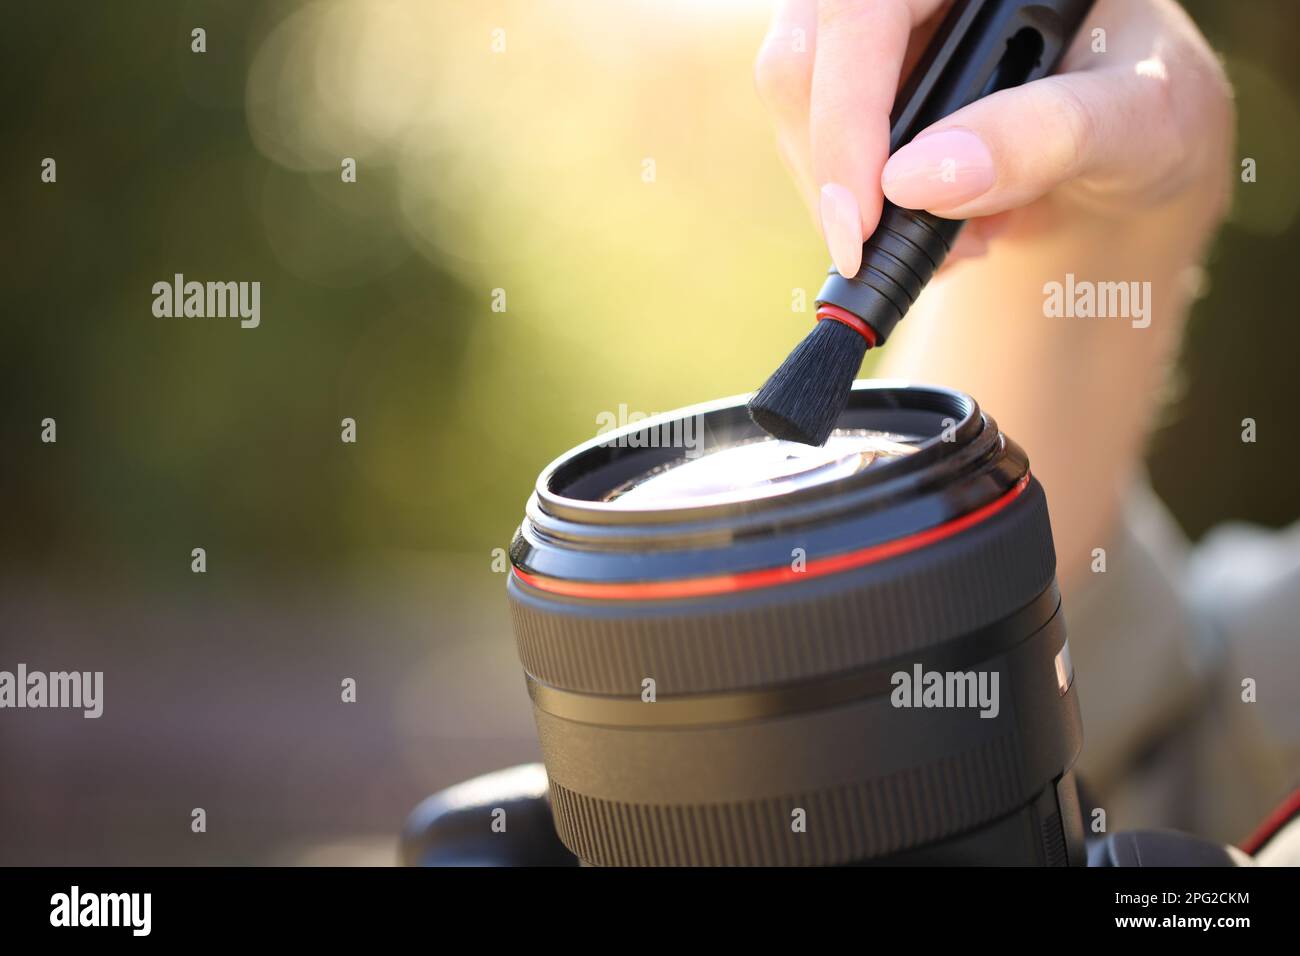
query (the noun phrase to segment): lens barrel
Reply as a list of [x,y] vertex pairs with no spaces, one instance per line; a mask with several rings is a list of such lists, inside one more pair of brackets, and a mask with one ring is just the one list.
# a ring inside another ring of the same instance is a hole
[[1044,494],[1024,454],[969,397],[943,388],[858,382],[839,426],[904,436],[917,449],[911,454],[819,482],[754,484],[752,491],[728,497],[623,505],[609,493],[642,476],[765,438],[745,413],[744,397],[689,408],[608,433],[567,453],[542,471],[511,549],[509,593],[518,648],[534,707],[559,838],[585,862],[598,865],[803,865],[861,863],[1083,864],[1082,820],[1070,769],[1081,747],[1079,712],[1055,578],[1055,557]]

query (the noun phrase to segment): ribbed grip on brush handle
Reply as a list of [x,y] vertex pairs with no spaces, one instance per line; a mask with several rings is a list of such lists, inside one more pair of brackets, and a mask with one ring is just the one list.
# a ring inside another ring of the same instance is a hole
[[829,304],[845,309],[861,318],[876,331],[876,345],[883,344],[946,257],[964,221],[939,218],[923,211],[907,210],[886,201],[879,224],[863,247],[862,266],[852,279],[845,278],[832,266],[817,298],[817,305]]

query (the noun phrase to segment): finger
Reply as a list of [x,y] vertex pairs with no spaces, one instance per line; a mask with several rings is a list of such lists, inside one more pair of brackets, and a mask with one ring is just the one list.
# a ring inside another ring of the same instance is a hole
[[1134,67],[1093,70],[1050,77],[979,100],[926,130],[892,156],[882,172],[881,185],[886,196],[901,207],[925,209],[951,219],[984,216],[1022,207],[1068,183],[1076,196],[1092,203],[1158,199],[1183,185],[1178,168],[1185,153],[1180,127],[1170,107],[1169,75],[1163,64],[1144,62]]
[[812,77],[809,119],[813,175],[823,188],[821,206],[824,233],[837,269],[844,275],[855,275],[860,264],[862,239],[877,223],[881,208],[880,175],[889,147],[889,120],[911,31],[937,9],[941,0],[820,0],[817,12],[817,51]]
[[985,241],[990,241],[1005,233],[1010,225],[1013,213],[1005,212],[990,216],[974,219],[965,227],[964,231],[976,230]]
[[755,85],[774,122],[780,153],[801,195],[815,208],[816,185],[812,176],[808,115],[814,61],[816,48],[817,0],[777,0],[769,27],[755,60]]
[[978,230],[964,228],[958,236],[951,251],[950,256],[958,259],[979,257],[987,252],[989,243],[987,239],[980,234]]

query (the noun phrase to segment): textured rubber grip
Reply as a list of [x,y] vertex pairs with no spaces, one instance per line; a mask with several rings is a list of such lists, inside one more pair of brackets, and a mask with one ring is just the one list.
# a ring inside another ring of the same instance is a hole
[[[550,789],[556,829],[561,841],[585,862],[600,866],[814,866],[877,858],[907,850],[977,827],[1020,806],[1028,798],[1021,790],[1026,773],[1016,738],[1004,735],[926,766],[907,768],[882,777],[782,795],[716,803],[673,805],[607,800],[574,791],[552,780]],[[799,834],[790,830],[791,808],[801,808],[818,824]]]
[[[1012,832],[1001,832],[976,855],[948,845],[941,860],[1060,865],[1070,860],[1060,847],[1068,842],[1052,785],[1082,746],[1075,691],[1060,695],[1051,668],[1066,639],[1059,612],[1028,639],[969,666],[998,672],[1006,684],[1003,711],[993,720],[957,707],[921,711],[896,709],[889,693],[776,718],[684,727],[628,727],[572,721],[536,707],[534,712],[548,772],[556,829],[563,844],[587,863],[606,866],[683,865],[832,865],[888,858],[973,834],[1013,815]],[[1044,812],[1034,806],[1045,789],[1054,797]]]
[[876,331],[878,345],[883,343],[914,302],[947,255],[964,222],[937,217],[923,211],[905,210],[886,201],[879,224],[863,247],[862,265],[854,278],[846,279],[832,266],[817,299],[817,305],[832,305],[845,309],[861,318]]

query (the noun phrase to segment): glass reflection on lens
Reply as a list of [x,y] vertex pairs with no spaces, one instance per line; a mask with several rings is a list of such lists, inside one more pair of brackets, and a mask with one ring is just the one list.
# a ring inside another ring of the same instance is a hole
[[818,447],[765,437],[718,449],[697,459],[686,459],[661,466],[624,483],[607,493],[603,500],[633,507],[718,504],[767,497],[843,478],[917,452],[918,437],[861,429],[835,431],[824,446]]

